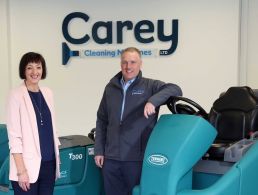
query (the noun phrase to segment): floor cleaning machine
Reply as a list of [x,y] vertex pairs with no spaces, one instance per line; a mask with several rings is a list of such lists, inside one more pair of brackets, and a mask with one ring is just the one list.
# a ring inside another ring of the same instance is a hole
[[[60,151],[61,165],[60,169],[61,177],[55,182],[54,195],[99,195],[103,194],[102,180],[100,172],[100,169],[96,167],[94,159],[94,150],[93,146],[94,142],[93,140],[86,136],[78,135],[72,135],[68,136],[64,136],[59,138],[61,143]],[[6,125],[0,123],[0,195],[13,195],[14,193],[12,187],[8,178],[9,176],[9,156],[8,141]]]
[[[134,188],[133,195],[258,195],[258,144],[257,140],[258,134],[258,101],[254,92],[248,87],[231,87],[215,101],[208,115],[204,109],[192,100],[182,97],[171,97],[167,103],[168,108],[172,111],[173,114],[162,115],[154,128],[147,145],[143,162],[142,174],[140,184]],[[99,195],[103,194],[103,188],[100,170],[95,166],[93,145],[94,131],[88,136],[75,135],[60,137],[62,145],[60,149],[61,163],[61,178],[56,181],[54,195]],[[9,161],[8,139],[5,125],[0,125],[0,195],[12,195],[13,191],[8,179]]]

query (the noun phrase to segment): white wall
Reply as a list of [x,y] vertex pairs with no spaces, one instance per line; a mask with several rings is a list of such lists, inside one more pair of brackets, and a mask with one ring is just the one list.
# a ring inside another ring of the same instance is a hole
[[[18,77],[18,65],[20,58],[25,52],[32,51],[40,52],[46,59],[48,70],[48,78],[41,83],[50,87],[54,91],[58,123],[61,135],[74,134],[86,134],[95,126],[96,112],[105,86],[111,77],[119,71],[119,58],[93,58],[83,59],[77,58],[71,59],[68,66],[61,65],[61,43],[66,41],[63,36],[61,27],[64,17],[71,12],[78,11],[88,14],[90,18],[87,24],[78,20],[71,25],[71,33],[75,36],[80,36],[90,32],[89,26],[98,21],[105,21],[130,20],[135,23],[141,20],[147,19],[155,22],[159,19],[165,19],[166,30],[170,33],[171,19],[179,19],[179,40],[177,49],[174,54],[164,57],[158,57],[144,58],[143,76],[179,84],[182,88],[185,96],[197,101],[208,111],[213,102],[221,92],[231,86],[238,85],[239,81],[238,63],[239,41],[239,1],[233,0],[219,0],[215,1],[209,0],[162,0],[158,1],[148,0],[138,1],[134,0],[128,1],[111,0],[107,1],[76,0],[72,1],[58,0],[47,0],[43,1],[35,0],[9,0],[9,13],[10,21],[6,22],[7,1],[2,1],[0,11],[1,16],[0,21],[4,27],[1,31],[1,51],[9,47],[11,52],[1,52],[2,57],[1,64],[1,75],[6,83],[1,83],[0,105],[2,110],[7,89],[18,85],[22,82]],[[92,41],[83,45],[69,45],[73,50],[89,48],[94,49],[117,48],[121,49],[130,46],[135,46],[141,48],[161,48],[169,46],[158,41],[147,45],[136,42],[131,32],[126,32],[125,41],[123,45],[98,45]],[[0,121],[5,121],[3,112],[1,112]],[[164,106],[161,113],[168,112]],[[6,33],[9,26],[11,32]],[[9,66],[10,68],[10,76],[8,76]],[[154,36],[157,40],[156,33]]]
[[246,47],[246,53],[245,51],[246,57],[246,69],[247,67],[246,74],[247,85],[252,87],[253,88],[258,89],[258,38],[258,10],[258,0],[251,0],[247,1],[247,27],[246,34],[247,38]]
[[7,4],[7,0],[4,0],[0,1],[0,60],[1,58],[0,65],[0,123],[3,123],[5,120],[5,105],[6,97],[10,88],[11,83],[10,81],[9,60],[8,35],[8,17],[7,19],[8,13]]

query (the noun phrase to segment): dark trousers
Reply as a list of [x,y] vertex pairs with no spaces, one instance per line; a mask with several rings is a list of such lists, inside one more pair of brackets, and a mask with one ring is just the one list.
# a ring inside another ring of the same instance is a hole
[[104,181],[105,195],[131,195],[134,186],[139,184],[140,183],[140,179],[142,166],[142,162],[140,161],[119,161],[107,159],[105,159],[102,171]]
[[13,189],[14,189],[14,195],[53,195],[53,193],[55,181],[56,163],[55,160],[51,161],[42,161],[41,163],[39,175],[38,179],[35,183],[31,183],[30,186],[30,190],[26,191],[23,191],[21,187],[19,185],[17,181],[11,181]]

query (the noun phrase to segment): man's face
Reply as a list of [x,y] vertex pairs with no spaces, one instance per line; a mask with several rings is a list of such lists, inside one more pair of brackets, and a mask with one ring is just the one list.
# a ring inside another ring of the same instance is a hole
[[126,82],[132,79],[138,75],[142,65],[142,61],[138,53],[133,51],[127,51],[129,52],[125,52],[121,57],[121,69],[123,77],[125,81]]

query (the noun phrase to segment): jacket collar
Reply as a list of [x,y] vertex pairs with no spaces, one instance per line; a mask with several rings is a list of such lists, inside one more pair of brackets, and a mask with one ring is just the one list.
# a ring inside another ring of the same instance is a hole
[[[110,81],[110,83],[111,83],[120,88],[121,88],[121,84],[120,81],[122,77],[122,73],[121,71],[117,73]],[[133,85],[134,85],[140,81],[142,77],[142,71],[140,71],[135,80],[132,84]]]

